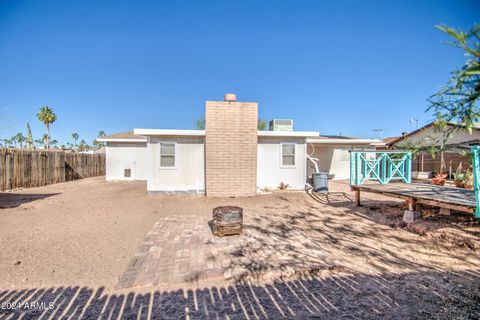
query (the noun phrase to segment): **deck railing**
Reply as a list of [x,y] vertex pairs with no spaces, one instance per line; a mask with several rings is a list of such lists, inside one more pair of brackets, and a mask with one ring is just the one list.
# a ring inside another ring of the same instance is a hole
[[385,151],[381,152],[373,151],[350,151],[350,185],[360,185],[370,180],[377,181],[382,184],[386,184],[394,180],[400,180],[406,183],[411,183],[412,173],[411,168],[412,160],[412,156],[411,152],[407,152]]
[[472,164],[474,179],[474,189],[476,204],[475,217],[480,220],[480,180],[479,182],[480,176],[480,145],[476,145],[471,147],[472,157]]

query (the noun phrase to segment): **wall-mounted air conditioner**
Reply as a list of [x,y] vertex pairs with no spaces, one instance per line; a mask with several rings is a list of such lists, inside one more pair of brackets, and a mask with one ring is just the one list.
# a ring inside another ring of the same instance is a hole
[[274,119],[270,121],[270,131],[293,131],[293,120],[289,119]]

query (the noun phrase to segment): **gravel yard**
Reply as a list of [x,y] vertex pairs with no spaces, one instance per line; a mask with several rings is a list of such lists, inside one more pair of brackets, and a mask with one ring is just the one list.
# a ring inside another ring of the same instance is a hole
[[[105,182],[104,176],[31,189],[0,193],[0,243],[0,303],[35,301],[55,302],[55,308],[48,310],[2,310],[0,316],[17,312],[34,317],[41,315],[55,317],[63,313],[89,316],[101,313],[112,318],[137,315],[153,316],[160,315],[165,318],[192,317],[249,318],[306,318],[318,315],[326,318],[346,316],[366,318],[445,317],[474,318],[479,311],[480,288],[480,227],[468,216],[460,214],[439,218],[431,208],[424,208],[424,220],[407,226],[401,223],[403,204],[399,201],[375,195],[362,194],[364,206],[355,208],[352,195],[346,182],[332,182],[330,195],[309,195],[303,192],[278,192],[246,198],[227,199],[180,195],[148,195],[143,182]],[[213,207],[222,205],[236,205],[244,208],[245,229],[242,235],[217,238],[212,236],[208,225]]]

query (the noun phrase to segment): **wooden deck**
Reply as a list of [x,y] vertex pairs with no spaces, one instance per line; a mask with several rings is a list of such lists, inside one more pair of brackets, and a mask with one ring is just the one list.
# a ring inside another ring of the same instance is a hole
[[409,210],[415,210],[415,204],[422,204],[466,212],[474,214],[476,205],[474,191],[466,189],[450,187],[439,186],[428,184],[413,183],[409,184],[405,183],[397,183],[385,184],[370,183],[361,185],[354,185],[350,187],[356,191],[356,197],[357,205],[360,205],[360,191],[382,194],[386,196],[401,198],[406,200],[409,205]]

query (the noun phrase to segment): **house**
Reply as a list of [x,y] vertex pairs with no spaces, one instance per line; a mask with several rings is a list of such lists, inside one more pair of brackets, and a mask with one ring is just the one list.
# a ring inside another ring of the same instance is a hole
[[384,146],[378,147],[377,150],[387,150],[392,146],[391,143],[402,137],[400,136],[391,136],[393,137],[389,137],[382,139]]
[[135,129],[131,132],[121,133],[107,136],[98,140],[106,142],[106,180],[146,180],[148,192],[183,192],[204,193],[208,196],[246,196],[255,195],[260,189],[276,189],[282,182],[289,185],[289,189],[304,189],[308,179],[315,170],[315,162],[319,171],[328,171],[332,179],[347,179],[349,175],[349,149],[371,149],[383,144],[377,139],[361,139],[339,136],[325,136],[316,131],[294,131],[292,120],[272,120],[269,131],[257,131],[258,104],[254,102],[238,102],[234,94],[225,94],[225,101],[207,101],[205,108],[205,130],[145,129]]
[[[460,125],[453,123],[446,123],[446,130],[442,130],[436,127],[434,121],[409,133],[404,132],[401,136],[397,137],[384,139],[385,149],[402,149],[416,147],[434,147],[439,148],[443,145],[442,150],[439,154],[434,156],[428,151],[418,152],[412,162],[412,169],[414,176],[425,177],[434,173],[442,172],[451,174],[460,169],[464,170],[469,168],[471,164],[471,156],[464,153],[470,151],[471,146],[480,143],[480,126],[475,126],[471,133]],[[448,136],[444,136],[446,132],[451,132]]]
[[[442,130],[436,127],[434,121],[409,133],[405,132],[400,136],[398,137],[387,138],[383,140],[385,143],[385,147],[389,149],[399,149],[410,145],[423,146],[439,146],[443,143],[446,148],[464,144],[477,144],[480,140],[480,126],[475,126],[471,133],[460,125],[451,122],[446,124],[446,130]],[[445,139],[445,132],[455,129],[458,129],[454,131]]]

